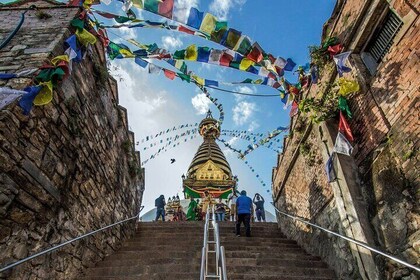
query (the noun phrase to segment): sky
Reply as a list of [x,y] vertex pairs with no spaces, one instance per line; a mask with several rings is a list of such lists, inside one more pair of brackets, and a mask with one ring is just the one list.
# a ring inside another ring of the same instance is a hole
[[[189,7],[197,7],[200,11],[212,13],[220,19],[228,21],[228,26],[240,31],[259,43],[266,52],[285,58],[292,58],[299,66],[309,62],[308,46],[320,44],[322,27],[331,14],[336,1],[328,0],[319,1],[309,0],[292,1],[288,0],[266,0],[262,1],[240,0],[175,0],[175,14],[181,17],[186,15],[181,11],[189,11]],[[186,83],[177,78],[170,80],[162,74],[149,74],[148,71],[135,64],[133,59],[116,59],[109,63],[110,72],[118,80],[119,100],[120,104],[128,109],[129,129],[135,133],[136,142],[141,142],[135,147],[141,154],[141,161],[146,160],[163,145],[159,145],[144,150],[145,146],[163,138],[164,145],[166,137],[174,136],[186,131],[186,129],[177,130],[162,137],[141,143],[145,137],[182,124],[191,124],[200,123],[209,108],[217,120],[220,114],[217,109],[197,88],[193,83]],[[256,133],[267,133],[280,126],[289,126],[289,110],[284,109],[279,97],[246,97],[209,89],[211,95],[224,106],[225,119],[221,129],[244,130]],[[179,194],[182,199],[182,174],[185,174],[203,138],[197,134],[196,138],[181,143],[174,148],[170,148],[145,164],[145,190],[142,203],[145,213],[154,207],[154,201],[161,193],[167,197]],[[234,153],[219,143],[234,173],[239,178],[238,189],[247,191],[248,195],[252,197],[258,192],[266,199],[266,210],[272,212],[271,175],[277,160],[277,153],[264,147],[260,147],[247,155],[246,160],[254,168],[254,172]],[[109,29],[108,34],[112,41],[125,44],[133,50],[138,49],[124,40],[134,39],[143,44],[155,44],[172,52],[176,50],[183,49],[192,44],[220,49],[225,47],[199,37],[162,29],[129,28]],[[228,82],[238,82],[247,78],[258,79],[256,75],[229,68],[195,62],[187,62],[188,69],[205,78]],[[270,94],[278,94],[276,89],[265,86],[252,85],[246,86],[224,87],[228,89],[247,93]],[[103,4],[92,6],[96,9],[124,15],[121,2],[114,0],[108,5]],[[237,149],[245,150],[249,143],[244,140],[225,136],[220,136]],[[138,18],[159,21],[166,19],[140,9],[133,8]],[[297,82],[297,75],[286,72],[286,78],[291,82]],[[117,24],[98,16],[99,20],[106,24]],[[281,146],[285,133],[274,139],[282,139],[276,146]],[[257,173],[267,186],[262,186],[256,174]],[[167,64],[151,61],[166,68]],[[176,159],[175,163],[171,164],[171,159]]]
[[[299,1],[277,0],[252,1],[247,0],[177,0],[174,7],[187,9],[194,6],[201,11],[213,13],[218,19],[228,20],[228,26],[241,31],[260,44],[265,51],[286,58],[292,58],[299,66],[309,62],[308,45],[320,45],[322,27],[331,14],[336,1],[323,1],[303,0]],[[110,65],[111,73],[118,81],[119,97],[120,104],[127,108],[129,125],[140,145],[136,145],[136,149],[140,151],[142,162],[159,149],[160,145],[144,150],[145,145],[163,139],[165,144],[166,137],[174,136],[187,130],[181,129],[147,142],[140,143],[145,137],[182,124],[194,124],[201,121],[209,108],[216,119],[220,116],[217,108],[199,91],[195,85],[184,82],[179,79],[169,80],[162,74],[150,74],[131,59],[113,60]],[[245,97],[209,89],[210,93],[224,106],[225,118],[222,129],[236,129],[259,133],[267,133],[280,126],[288,126],[290,121],[289,110],[284,109],[279,97]],[[167,197],[178,194],[183,197],[181,176],[186,172],[202,140],[201,136],[197,137],[159,154],[155,159],[149,160],[145,166],[145,190],[142,203],[145,207],[144,213],[154,207],[154,201],[161,193]],[[271,186],[272,168],[276,165],[277,153],[262,146],[249,154],[246,159],[256,172],[251,171],[245,163],[219,142],[234,174],[239,177],[238,190],[246,190],[251,198],[257,192],[264,196],[267,210],[273,212],[273,208],[268,203],[272,201]],[[224,47],[210,41],[194,36],[162,29],[122,28],[110,30],[108,34],[113,41],[123,43],[133,49],[137,49],[124,40],[132,38],[143,44],[154,43],[172,52],[194,44],[222,49]],[[255,79],[259,76],[233,69],[196,62],[187,62],[188,68],[203,77],[228,82],[242,81],[246,78]],[[266,86],[247,86],[225,87],[227,89],[248,93],[269,94],[279,93],[274,89]],[[99,9],[124,15],[119,2],[114,0],[110,5],[95,6]],[[244,140],[225,136],[220,136],[236,148],[244,150],[249,143]],[[139,19],[161,20],[165,19],[148,12],[133,8]],[[297,82],[297,76],[289,72],[285,77],[292,82]],[[281,134],[276,146],[281,146],[285,134]],[[262,186],[256,174],[265,182],[266,186]],[[97,17],[104,22],[110,23],[103,18]],[[159,65],[167,66],[158,62],[151,61]],[[171,158],[177,160],[171,165]]]

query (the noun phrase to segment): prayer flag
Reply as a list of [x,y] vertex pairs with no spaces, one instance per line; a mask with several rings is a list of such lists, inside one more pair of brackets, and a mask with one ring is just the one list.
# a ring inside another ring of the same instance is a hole
[[230,66],[230,62],[233,60],[233,56],[227,51],[226,51],[224,52],[223,53],[223,54],[220,59],[220,65],[228,67]]
[[341,132],[349,141],[353,142],[354,140],[351,130],[341,110],[339,113],[340,114],[339,125],[339,132]]
[[287,62],[284,58],[280,57],[279,57],[275,60],[274,65],[276,67],[280,67],[278,68],[282,69],[286,66]]
[[259,63],[262,59],[263,61],[263,51],[262,49],[256,41],[252,46],[251,51],[247,54],[247,58],[248,58],[253,61]]
[[143,9],[150,12],[157,14],[158,14],[158,12],[159,0],[143,0]]
[[[141,9],[145,8],[143,6],[143,0],[132,0],[133,6],[137,8]],[[101,0],[102,3],[106,2],[110,2],[107,4],[107,3],[104,4],[109,5],[109,3],[111,3],[111,0],[105,0],[107,1]]]
[[284,68],[285,71],[293,71],[293,69],[296,65],[296,64],[290,57],[289,59],[288,57],[287,62]]
[[220,64],[220,61],[223,54],[223,51],[214,49],[211,49],[209,57],[209,59],[208,63],[213,64]]
[[188,19],[186,24],[196,29],[200,29],[201,24],[203,20],[204,13],[197,10],[196,8],[192,7],[191,7]]
[[210,53],[210,49],[207,47],[198,47],[198,50],[197,61],[202,62],[206,62],[206,64],[209,60]]
[[178,27],[178,31],[193,35],[195,34],[195,31],[187,28],[181,25],[179,26]]
[[81,44],[85,46],[92,45],[96,43],[96,37],[85,29],[82,29],[81,32],[78,28],[75,33],[77,38]]
[[335,173],[334,167],[335,153],[332,153],[328,160],[327,161],[325,168],[326,170],[328,181],[330,183],[336,180],[337,178],[336,171]]
[[331,57],[332,57],[337,54],[341,52],[343,48],[341,44],[337,44],[333,46],[329,46],[327,50],[329,52],[330,56]]
[[192,76],[196,82],[198,84],[202,86],[204,86],[205,82],[206,81],[202,78],[198,76],[194,75],[192,75]]
[[345,65],[348,58],[351,53],[351,51],[349,51],[347,52],[341,53],[333,56],[334,61],[336,64],[337,70],[340,77],[342,77],[344,72],[345,73],[352,71],[350,70],[352,69]]
[[142,68],[146,68],[148,64],[148,62],[147,61],[142,59],[138,57],[135,58],[135,63],[142,67]]
[[247,72],[258,75],[259,72],[258,69],[253,66],[250,66],[247,70]]
[[355,81],[350,80],[343,78],[339,78],[338,83],[340,87],[339,92],[339,94],[345,96],[352,92],[356,92],[360,90],[359,84]]
[[347,116],[350,118],[352,118],[352,114],[348,105],[346,98],[342,96],[339,96],[338,99],[338,106],[341,111],[346,112]]
[[174,79],[176,75],[175,74],[175,72],[165,69],[164,68],[164,72],[165,76],[171,80],[175,80]]
[[179,73],[177,73],[177,75],[180,79],[181,77],[181,80],[186,81],[189,83],[190,83],[191,79],[190,75]]
[[241,37],[241,32],[231,28],[228,31],[227,35],[225,40],[222,40],[221,44],[229,48],[229,49],[233,49],[236,45]]
[[196,61],[197,61],[198,52],[197,50],[197,46],[194,44],[186,48],[185,53],[185,60]]
[[334,150],[337,153],[348,155],[350,156],[352,152],[353,148],[349,142],[344,135],[340,132],[338,132],[334,147],[333,151]]
[[174,52],[173,57],[175,59],[183,59],[185,58],[185,54],[186,50],[178,50]]
[[234,46],[233,50],[243,55],[247,55],[251,50],[252,46],[250,39],[246,35],[242,35],[235,46]]
[[29,114],[31,110],[33,105],[33,101],[40,91],[42,87],[40,86],[30,86],[32,87],[27,87],[23,90],[28,93],[24,95],[23,95],[21,99],[19,101],[19,105],[23,110],[23,114],[27,115]]
[[11,103],[18,98],[25,94],[26,94],[26,92],[21,90],[17,90],[5,87],[0,87],[0,109],[4,108],[6,106]]
[[254,65],[254,62],[250,60],[247,58],[243,58],[240,63],[239,68],[241,70],[247,70],[250,66]]
[[38,93],[33,101],[33,104],[38,106],[43,105],[50,103],[53,98],[53,86],[52,81],[47,81],[49,82],[43,82],[39,83],[39,86],[41,86],[41,89],[39,93]]
[[218,87],[219,85],[219,83],[217,81],[205,79],[205,86],[214,86]]
[[313,84],[317,84],[318,82],[319,75],[318,72],[318,66],[314,64],[310,67],[311,79],[311,80]]
[[228,32],[226,28],[220,28],[222,29],[215,30],[211,33],[210,38],[211,41],[221,44],[221,43],[227,36],[227,32]]
[[16,74],[4,73],[0,73],[0,79],[4,79],[8,80],[6,79],[16,78],[17,76]]
[[216,20],[215,16],[209,13],[206,13],[200,26],[199,30],[209,35],[215,30],[216,26]]
[[290,114],[289,113],[290,117],[291,117],[295,116],[298,112],[298,105],[296,101],[293,101],[291,109]]
[[149,63],[149,73],[152,74],[159,74],[161,70],[161,68],[153,64]]
[[173,10],[174,6],[174,0],[161,0],[159,1],[158,10],[158,14],[162,16],[167,18],[172,19]]

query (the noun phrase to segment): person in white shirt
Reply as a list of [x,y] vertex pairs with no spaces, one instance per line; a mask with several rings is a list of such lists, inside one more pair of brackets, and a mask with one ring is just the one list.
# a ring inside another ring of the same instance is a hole
[[236,221],[237,213],[236,205],[236,201],[238,197],[236,190],[233,190],[231,194],[229,195],[228,199],[230,211],[230,221]]

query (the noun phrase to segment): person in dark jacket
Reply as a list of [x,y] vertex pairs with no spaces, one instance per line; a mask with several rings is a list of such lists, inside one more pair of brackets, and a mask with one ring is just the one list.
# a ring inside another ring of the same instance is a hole
[[158,221],[160,216],[162,217],[162,221],[165,221],[165,212],[164,208],[166,204],[165,201],[164,195],[160,195],[155,201],[155,205],[157,209],[156,212],[156,216],[155,221]]
[[236,229],[236,234],[239,238],[240,234],[240,226],[243,222],[246,230],[246,236],[249,237],[251,236],[251,232],[250,225],[251,214],[253,210],[252,201],[247,195],[246,197],[246,192],[244,189],[240,194],[236,201],[237,218]]
[[261,222],[261,219],[264,223],[266,221],[265,218],[264,202],[265,202],[264,198],[258,193],[256,193],[254,197],[253,202],[255,204],[255,208],[256,216],[258,221]]

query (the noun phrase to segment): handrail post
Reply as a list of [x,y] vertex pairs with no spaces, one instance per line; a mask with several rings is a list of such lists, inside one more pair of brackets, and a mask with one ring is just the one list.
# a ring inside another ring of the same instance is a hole
[[205,260],[206,250],[205,246],[203,246],[202,251],[201,267],[200,272],[200,280],[204,280],[205,278]]
[[222,276],[222,280],[227,280],[227,273],[226,266],[225,251],[224,246],[222,246],[220,247],[221,259],[221,264]]

